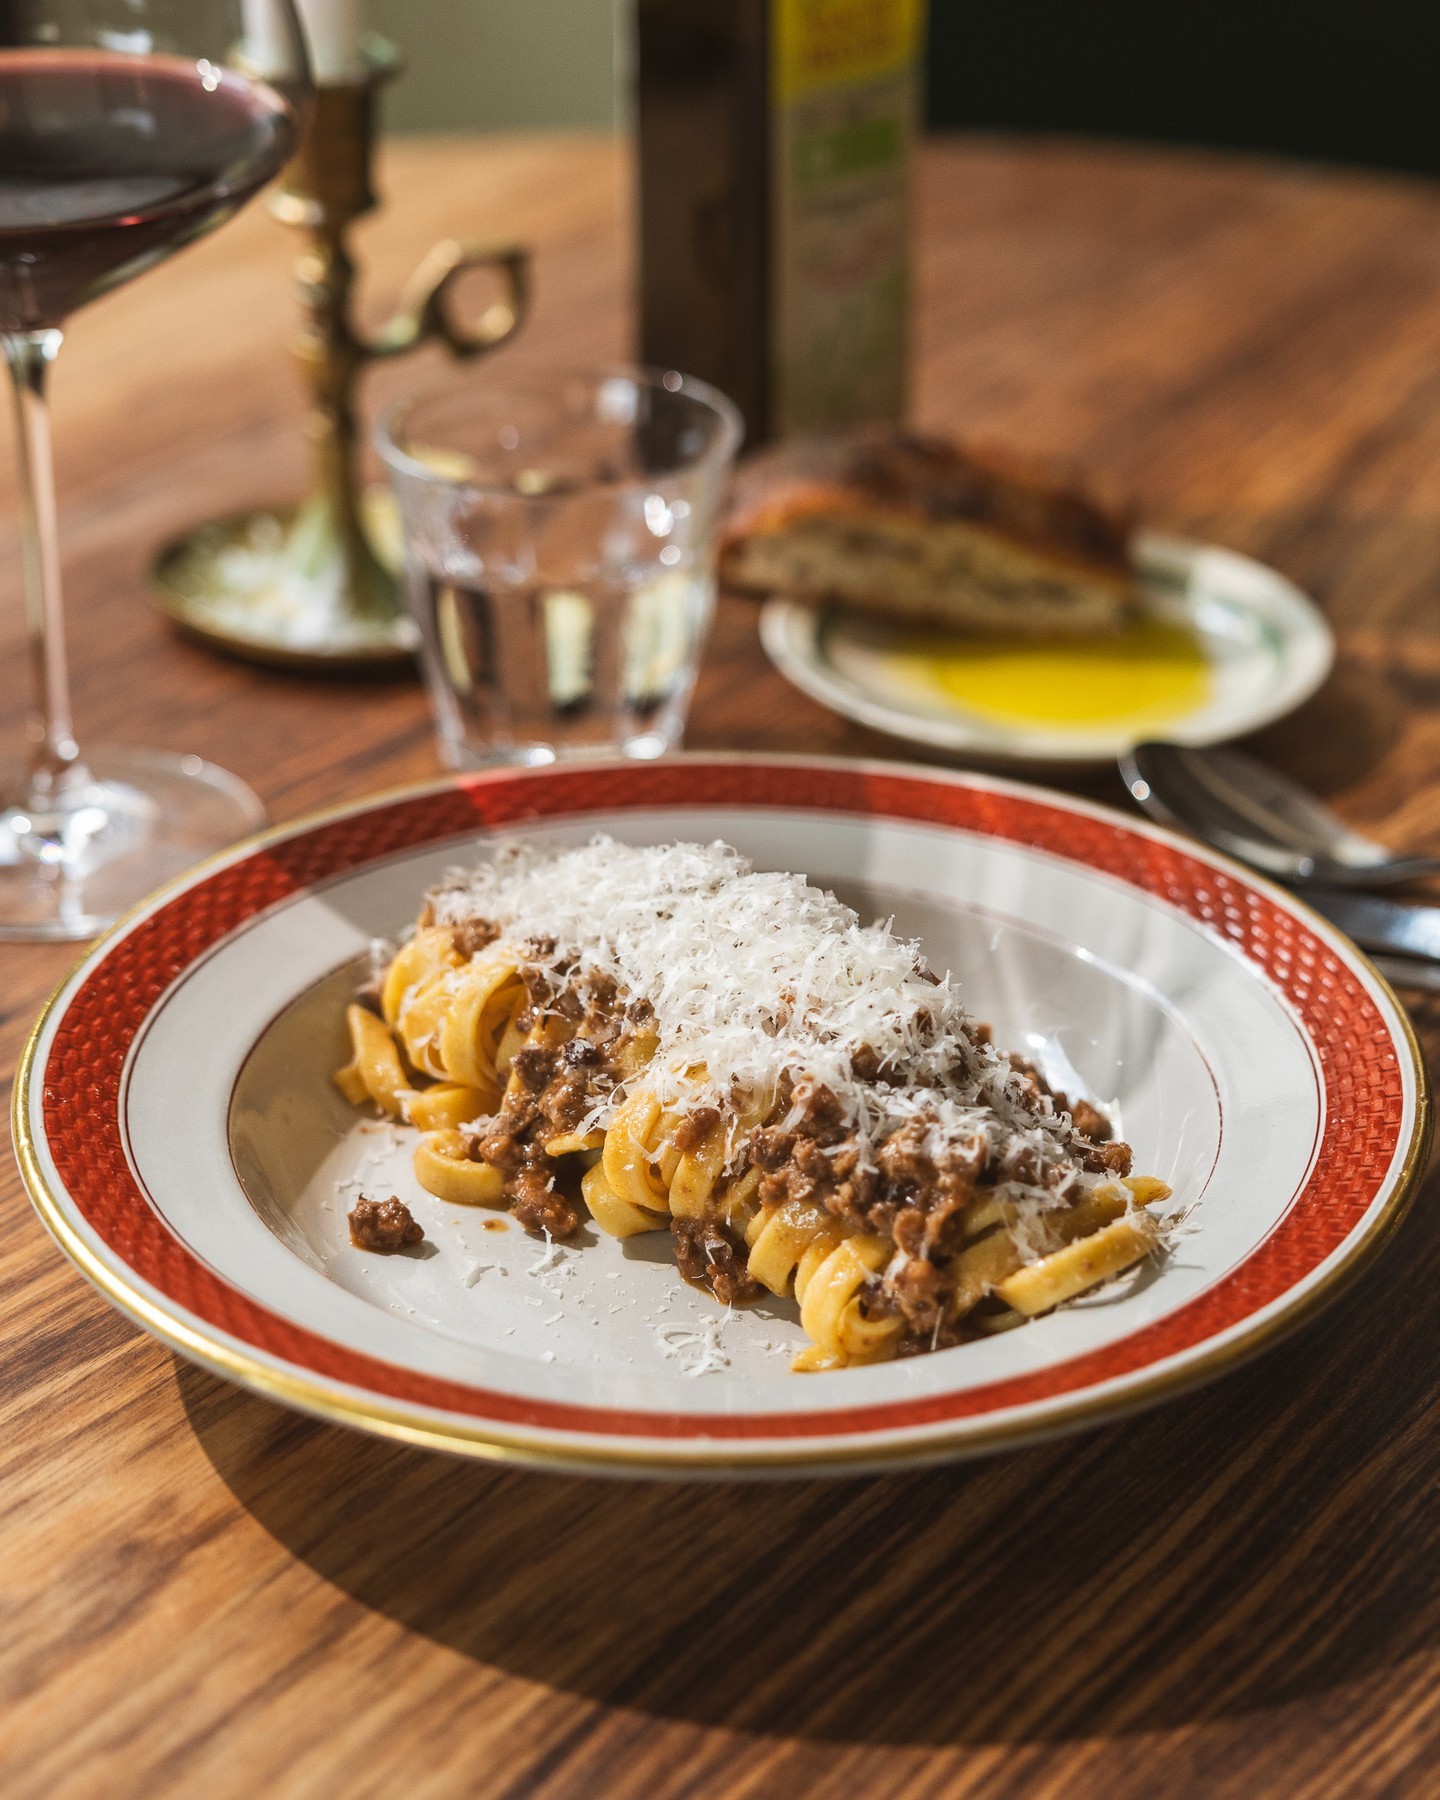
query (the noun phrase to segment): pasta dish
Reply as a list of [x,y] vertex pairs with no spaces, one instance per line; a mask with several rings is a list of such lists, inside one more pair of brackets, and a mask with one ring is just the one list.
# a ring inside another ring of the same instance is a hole
[[587,1219],[615,1236],[668,1230],[681,1273],[727,1306],[771,1294],[795,1297],[809,1343],[794,1366],[815,1371],[933,1351],[1021,1324],[1125,1271],[1164,1245],[1166,1225],[1147,1208],[1170,1195],[1164,1182],[1131,1173],[1131,1153],[1096,1107],[1053,1090],[1025,1058],[1003,1054],[917,947],[795,875],[757,871],[726,844],[633,847],[603,838],[558,852],[517,845],[431,892],[412,935],[346,1012],[352,1056],[335,1078],[346,1098],[419,1128],[414,1170],[423,1189],[447,1202],[507,1209],[529,1230],[567,1240]]

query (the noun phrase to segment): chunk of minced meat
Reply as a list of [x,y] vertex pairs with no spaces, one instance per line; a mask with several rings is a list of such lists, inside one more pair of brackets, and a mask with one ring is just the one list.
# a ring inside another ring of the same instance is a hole
[[722,1305],[742,1304],[759,1297],[762,1286],[749,1275],[745,1250],[723,1227],[712,1221],[675,1216],[671,1222],[677,1265],[687,1279],[707,1289]]
[[414,1219],[407,1206],[393,1195],[383,1202],[361,1196],[347,1216],[351,1242],[355,1248],[378,1253],[390,1254],[419,1243],[424,1239],[424,1228]]

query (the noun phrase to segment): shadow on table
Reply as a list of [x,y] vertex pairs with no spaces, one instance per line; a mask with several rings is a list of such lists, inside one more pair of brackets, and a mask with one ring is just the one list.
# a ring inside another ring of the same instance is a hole
[[1349,658],[1343,647],[1336,665],[1318,692],[1297,711],[1247,740],[1244,748],[1279,767],[1322,796],[1338,796],[1370,776],[1400,744],[1405,715],[1393,671]]
[[883,1743],[1022,1741],[1136,1732],[1280,1705],[1397,1664],[1440,1636],[1440,1560],[1433,1554],[1440,1243],[1432,1192],[1377,1272],[1302,1336],[1210,1389],[1105,1431],[976,1464],[869,1481],[754,1485],[625,1483],[489,1469],[401,1448],[302,1419],[178,1364],[180,1391],[200,1443],[234,1494],[278,1541],[359,1602],[482,1663],[608,1703],[735,1730]]

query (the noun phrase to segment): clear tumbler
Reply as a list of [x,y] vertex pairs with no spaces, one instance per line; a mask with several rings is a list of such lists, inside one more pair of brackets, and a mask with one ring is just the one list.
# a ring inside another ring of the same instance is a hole
[[608,753],[653,759],[679,743],[714,602],[717,519],[742,428],[736,408],[714,388],[672,371],[617,368],[513,386],[482,369],[393,407],[381,422],[377,441],[390,473],[404,532],[407,595],[422,634],[422,655],[444,756],[455,768],[500,762],[536,765]]

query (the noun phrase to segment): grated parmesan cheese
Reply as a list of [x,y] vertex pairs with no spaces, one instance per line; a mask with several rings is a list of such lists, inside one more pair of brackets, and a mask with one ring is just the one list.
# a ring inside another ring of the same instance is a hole
[[[661,1047],[645,1078],[666,1105],[722,1104],[737,1095],[770,1093],[782,1078],[809,1078],[833,1091],[845,1109],[862,1150],[910,1122],[924,1131],[927,1153],[986,1144],[993,1158],[1029,1151],[1042,1169],[1059,1170],[1065,1179],[1026,1191],[1046,1205],[1061,1204],[1078,1175],[1070,1118],[1033,1093],[1005,1056],[981,1039],[952,982],[929,975],[919,946],[880,924],[865,927],[851,908],[798,875],[760,871],[724,842],[633,847],[599,836],[587,845],[555,852],[514,844],[472,871],[455,871],[429,898],[438,924],[488,920],[523,964],[569,964],[581,976],[609,975],[629,998],[646,1000],[653,1010]],[[599,1101],[578,1129],[606,1128],[623,1092]],[[879,1056],[886,1082],[857,1078],[853,1059],[862,1052]]]
[[721,1334],[733,1315],[729,1308],[718,1318],[707,1318],[694,1328],[678,1326],[654,1327],[657,1346],[664,1358],[678,1362],[682,1375],[691,1378],[721,1372],[729,1366],[729,1357],[720,1343]]

